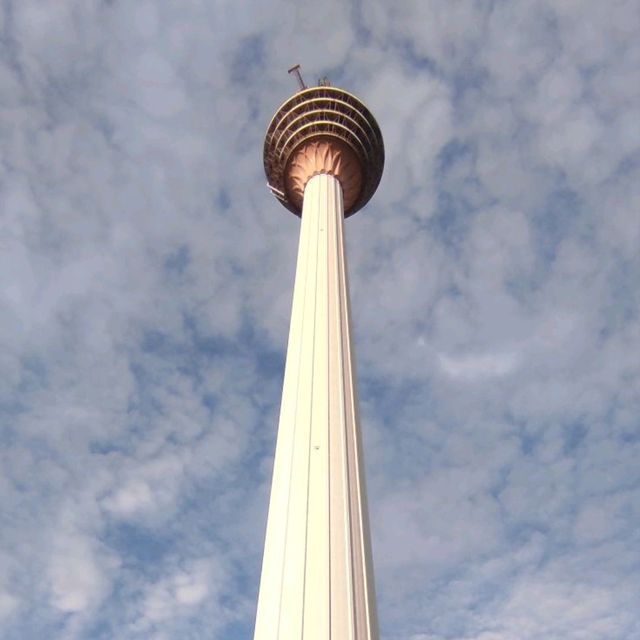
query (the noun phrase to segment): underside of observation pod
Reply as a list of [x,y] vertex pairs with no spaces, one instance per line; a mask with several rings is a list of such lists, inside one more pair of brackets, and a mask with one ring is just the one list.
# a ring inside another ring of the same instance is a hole
[[335,175],[343,187],[345,218],[363,207],[373,195],[380,181],[384,164],[384,146],[379,126],[368,109],[358,98],[339,88],[328,86],[317,86],[302,90],[292,96],[279,108],[268,127],[264,147],[264,165],[269,187],[278,200],[295,215],[301,215],[304,188],[311,177],[319,173]]

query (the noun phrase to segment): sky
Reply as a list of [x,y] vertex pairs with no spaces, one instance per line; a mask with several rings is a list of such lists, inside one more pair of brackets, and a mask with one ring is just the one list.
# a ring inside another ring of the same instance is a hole
[[262,166],[263,135],[273,113],[297,88],[286,69],[300,62],[308,85],[323,76],[362,98],[379,122],[386,146],[385,174],[373,200],[345,224],[381,636],[383,640],[634,640],[640,639],[640,7],[635,0],[367,0],[310,2],[205,0],[0,0],[0,637],[4,640],[235,640],[252,636],[300,222],[268,193]]

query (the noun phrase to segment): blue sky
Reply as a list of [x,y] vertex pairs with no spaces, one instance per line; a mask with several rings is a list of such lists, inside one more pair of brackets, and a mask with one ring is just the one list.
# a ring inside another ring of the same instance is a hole
[[377,195],[346,227],[381,632],[383,640],[631,640],[640,638],[640,117],[640,10],[632,0],[282,2],[3,0],[0,11],[0,635],[4,640],[233,640],[252,636],[287,331],[299,221],[269,196],[262,168],[262,141],[271,114],[296,88],[285,69],[301,62],[308,84],[323,75],[361,97],[377,117],[385,139],[387,164]]

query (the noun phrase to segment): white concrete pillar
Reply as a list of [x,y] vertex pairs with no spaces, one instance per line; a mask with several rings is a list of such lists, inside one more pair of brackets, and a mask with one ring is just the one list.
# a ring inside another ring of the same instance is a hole
[[351,339],[349,300],[343,236],[343,190],[337,177],[323,173],[307,179],[305,186],[292,312],[255,631],[254,640],[375,640],[378,636],[369,529]]

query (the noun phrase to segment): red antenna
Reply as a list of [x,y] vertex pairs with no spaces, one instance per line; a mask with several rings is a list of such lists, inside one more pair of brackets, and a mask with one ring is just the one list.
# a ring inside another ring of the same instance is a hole
[[288,70],[288,73],[291,74],[293,73],[296,77],[301,91],[307,88],[302,77],[299,64],[298,64]]

